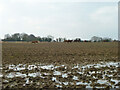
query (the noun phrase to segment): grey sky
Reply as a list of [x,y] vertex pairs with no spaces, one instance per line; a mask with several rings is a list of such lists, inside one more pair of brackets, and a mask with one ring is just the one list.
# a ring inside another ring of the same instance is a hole
[[[117,0],[115,1],[117,2],[86,2],[76,2],[72,2],[72,0],[69,2],[66,0],[66,2],[56,2],[52,0],[52,2],[48,2],[48,0],[44,0],[47,2],[41,2],[38,0],[0,0],[0,26],[0,37],[3,38],[5,34],[10,33],[8,34],[18,33],[16,32],[22,33],[24,32],[30,34],[34,34],[37,36],[43,36],[52,35],[56,38],[59,37],[74,38],[79,37],[83,39],[90,39],[92,36],[97,35],[95,36],[110,37],[116,39],[118,38],[118,6]],[[78,1],[80,0],[76,0],[74,1]]]

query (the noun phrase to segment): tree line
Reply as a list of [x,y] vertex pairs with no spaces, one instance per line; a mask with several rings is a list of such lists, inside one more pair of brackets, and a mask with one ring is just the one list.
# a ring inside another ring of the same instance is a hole
[[26,42],[33,41],[40,41],[43,42],[41,41],[51,42],[52,41],[54,37],[50,35],[49,35],[46,37],[39,37],[41,36],[36,37],[35,35],[31,34],[29,35],[25,33],[17,33],[10,35],[11,34],[7,34],[3,37],[5,38],[1,40],[4,41],[28,41]]
[[33,41],[48,42],[64,42],[65,40],[65,42],[69,41],[74,42],[109,42],[116,41],[118,40],[113,40],[110,38],[104,38],[96,36],[91,37],[91,39],[89,40],[81,40],[81,38],[77,38],[73,40],[74,39],[70,40],[72,39],[60,38],[58,38],[54,39],[54,37],[50,35],[49,35],[45,37],[36,36],[38,37],[34,36],[36,35],[31,34],[29,35],[25,33],[15,33],[11,35],[9,34],[7,34],[3,37],[5,38],[1,40],[4,41],[27,41],[28,42]]

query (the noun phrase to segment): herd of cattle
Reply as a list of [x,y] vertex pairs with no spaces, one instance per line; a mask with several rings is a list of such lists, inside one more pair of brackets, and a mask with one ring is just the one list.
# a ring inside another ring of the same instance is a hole
[[[91,42],[86,40],[85,41],[77,40],[65,40],[62,42],[69,42],[67,43],[76,42]],[[32,41],[32,43],[39,43],[41,41]]]
[[[80,39],[76,40],[78,39],[74,40],[64,40],[64,42],[81,42],[81,40]],[[39,41],[32,41],[32,43],[39,43]]]
[[[74,42],[97,42],[97,41],[85,40],[84,41],[78,40],[64,40],[63,42],[69,43]],[[114,41],[100,41],[103,42],[120,42],[120,41],[116,40],[112,40]],[[40,43],[42,41],[31,41],[31,43],[35,44],[33,43],[37,44],[35,43]],[[6,41],[1,41],[0,43],[4,42]],[[52,41],[55,42],[57,41]],[[46,40],[46,42],[47,42],[47,41]]]
[[[93,42],[89,40],[80,41],[82,40],[79,39],[77,40],[64,40],[63,42],[71,43],[72,42]],[[32,43],[39,43],[41,41],[32,41]],[[120,41],[114,40],[111,42],[118,42]],[[102,41],[105,42],[109,42],[107,41]]]

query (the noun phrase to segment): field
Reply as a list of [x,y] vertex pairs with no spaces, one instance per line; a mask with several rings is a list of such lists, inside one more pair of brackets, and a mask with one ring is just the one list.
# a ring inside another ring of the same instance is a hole
[[29,43],[21,43],[13,42],[15,43],[9,42],[4,42],[2,45],[2,55],[3,53],[2,59],[2,63],[3,67],[1,68],[2,72],[0,76],[3,80],[3,88],[17,88],[15,87],[22,88],[69,88],[67,87],[74,88],[107,88],[105,87],[112,88],[118,88],[120,85],[120,76],[118,73],[120,61],[119,63],[118,59],[118,43],[116,42],[98,42],[90,43],[92,42],[68,43],[58,43],[56,42],[52,43],[47,43],[47,42],[35,44]]

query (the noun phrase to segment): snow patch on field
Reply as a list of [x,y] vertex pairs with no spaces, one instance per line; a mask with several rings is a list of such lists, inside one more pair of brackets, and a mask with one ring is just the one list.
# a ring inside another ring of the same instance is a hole
[[[24,64],[13,65],[13,64],[6,66],[4,70],[5,70],[5,74],[4,76],[1,72],[0,75],[0,77],[5,77],[8,81],[9,83],[9,79],[15,78],[18,77],[22,78],[27,81],[26,82],[23,86],[27,84],[30,84],[30,81],[28,77],[32,77],[34,79],[36,77],[42,78],[43,79],[50,78],[51,81],[56,83],[56,87],[62,87],[62,85],[66,85],[65,86],[70,84],[77,85],[85,85],[87,89],[88,88],[91,88],[92,82],[96,82],[96,83],[101,85],[103,84],[109,86],[109,85],[113,87],[119,87],[114,85],[118,85],[116,84],[120,83],[120,80],[117,80],[118,76],[120,79],[120,74],[119,76],[117,70],[120,64],[120,62],[100,62],[102,63],[95,64],[81,65],[79,64],[75,65],[68,70],[67,66],[63,65],[56,66],[51,64],[50,65],[36,64],[38,65],[34,64],[30,65]],[[63,81],[59,81],[59,77],[61,77]],[[96,86],[96,88],[99,87],[100,89],[100,86]],[[67,81],[67,79],[70,80],[72,81]],[[88,81],[85,80],[89,79],[88,80]],[[103,88],[102,85],[101,88]],[[113,82],[112,84],[110,83]],[[33,82],[32,80],[31,82]],[[65,71],[62,71],[63,70]],[[115,77],[117,78],[114,78]]]

